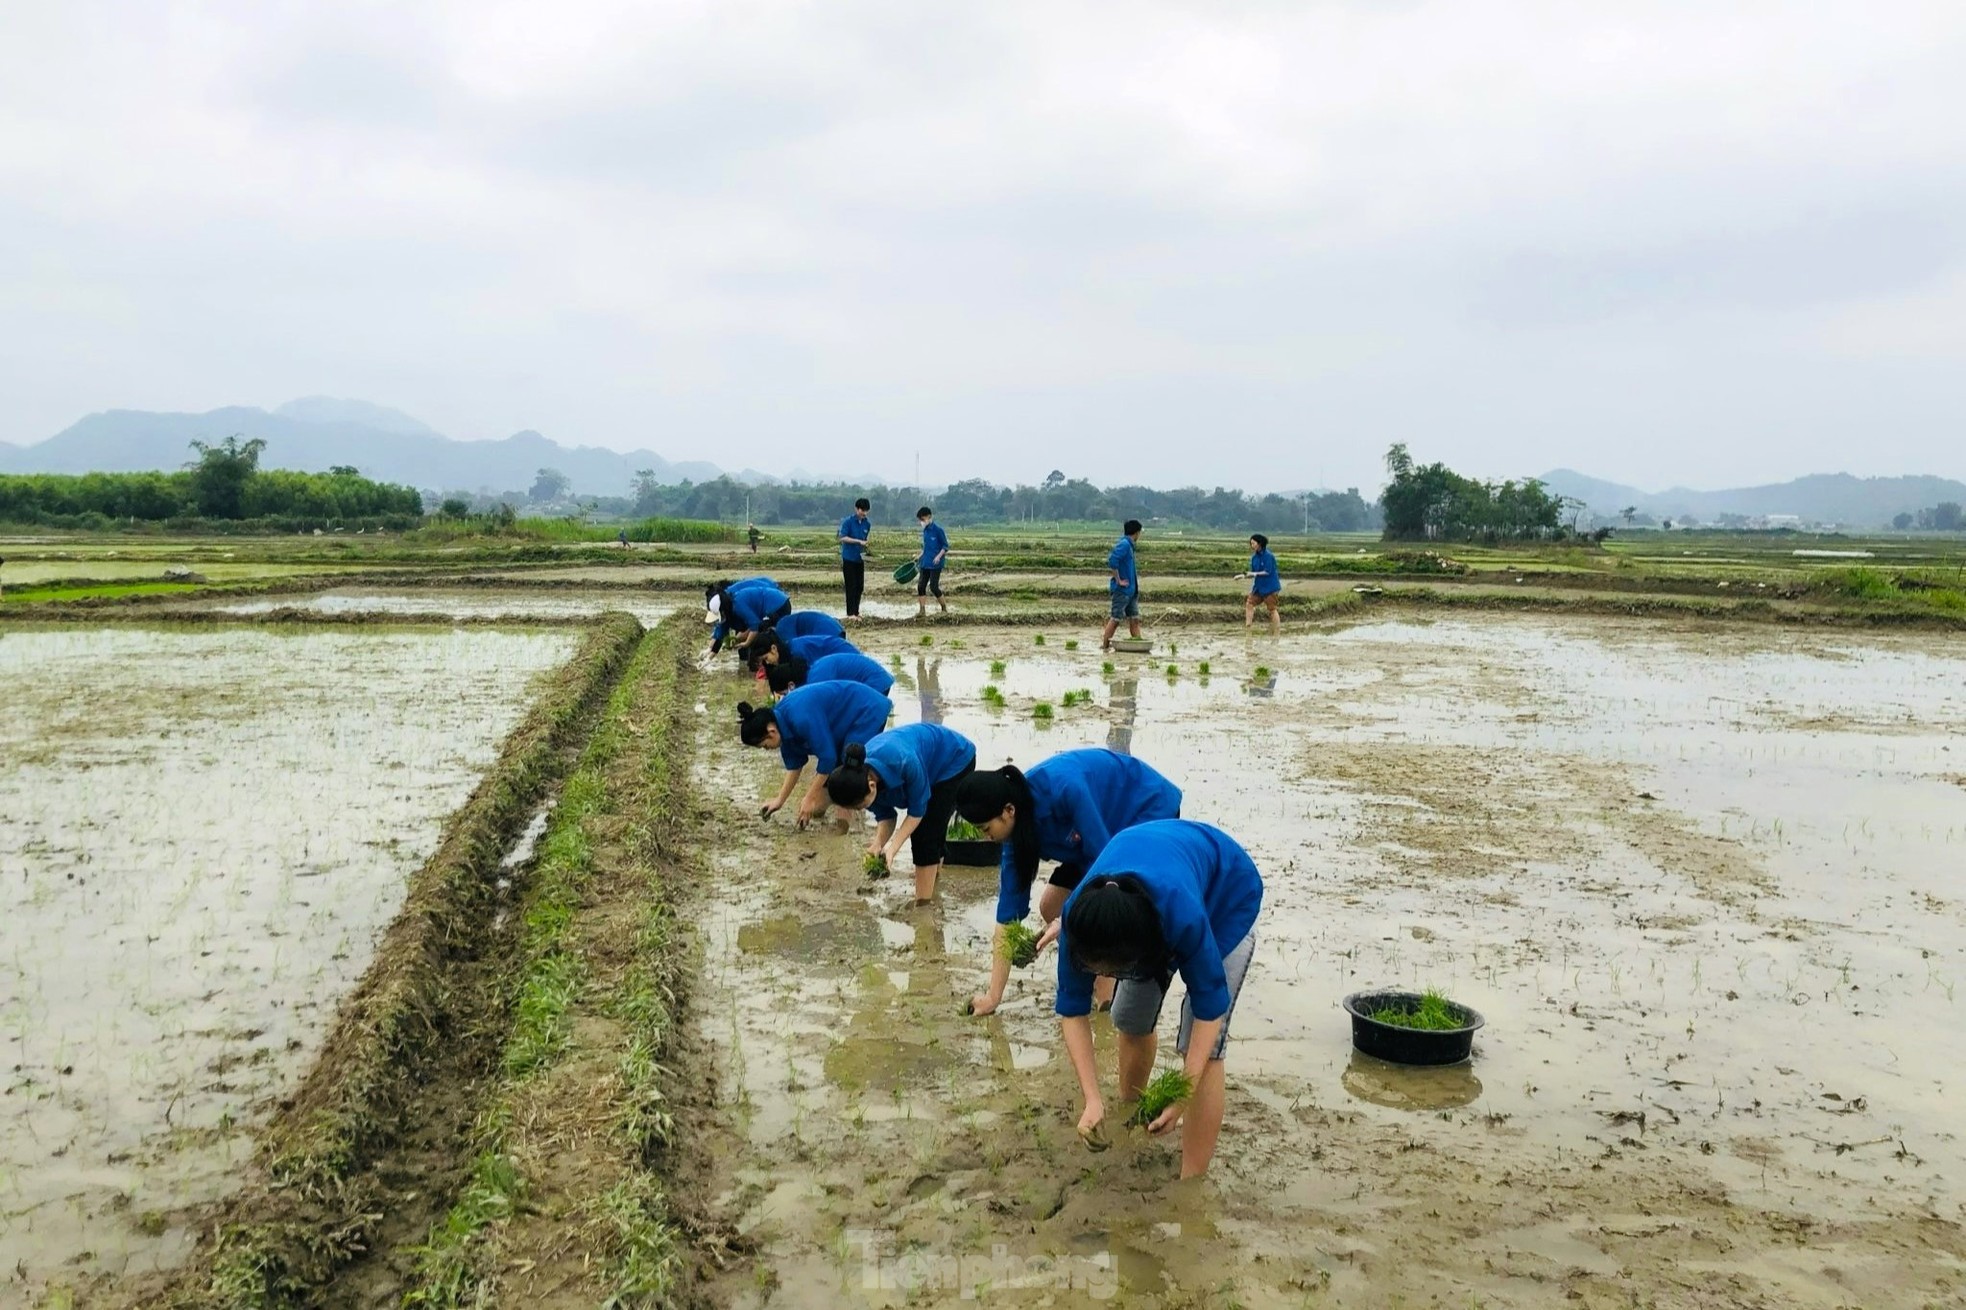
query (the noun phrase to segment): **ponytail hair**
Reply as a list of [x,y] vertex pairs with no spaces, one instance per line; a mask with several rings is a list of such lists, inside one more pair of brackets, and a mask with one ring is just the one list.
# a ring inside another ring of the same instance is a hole
[[783,695],[788,689],[806,684],[809,671],[808,663],[783,651],[776,662],[765,666],[768,684],[773,695]]
[[736,706],[742,744],[756,748],[763,745],[767,730],[776,726],[776,713],[770,706],[754,707],[749,702],[741,702]]
[[1065,912],[1063,930],[1074,967],[1089,973],[1120,978],[1145,978],[1165,973],[1170,953],[1160,923],[1159,912],[1140,877],[1131,872],[1088,877],[1073,894]]
[[866,760],[866,746],[860,743],[851,743],[845,747],[841,764],[828,774],[826,781],[827,794],[832,803],[847,809],[859,809],[864,807],[872,779],[876,776]]
[[1006,806],[1015,807],[1015,820],[1009,839],[1015,872],[1027,889],[1036,878],[1040,857],[1039,846],[1040,836],[1032,791],[1024,774],[1013,765],[1006,764],[996,769],[971,773],[958,785],[955,796],[956,811],[965,821],[978,826],[999,817]]

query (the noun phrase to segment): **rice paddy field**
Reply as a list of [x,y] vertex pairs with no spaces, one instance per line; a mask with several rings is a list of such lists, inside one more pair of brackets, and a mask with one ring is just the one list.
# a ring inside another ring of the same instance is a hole
[[[805,606],[840,612],[825,534],[773,533],[759,557],[730,546],[587,547],[521,540],[53,538],[0,540],[0,911],[0,1303],[28,1306],[813,1306],[1944,1307],[1966,1304],[1965,1012],[1966,646],[1958,541],[1642,535],[1604,550],[1403,549],[1359,538],[1283,540],[1284,634],[1243,630],[1239,542],[1149,530],[1141,552],[1149,655],[1100,653],[1105,538],[1058,530],[955,535],[947,614],[916,621],[913,591],[874,580],[857,642],[896,672],[895,721],[937,720],[974,739],[983,765],[1100,744],[1145,758],[1183,787],[1185,812],[1237,835],[1266,878],[1255,959],[1233,1022],[1223,1142],[1206,1179],[1177,1183],[1178,1149],[1112,1122],[1112,1150],[1087,1152],[1051,1006],[1053,955],[1017,972],[996,1014],[963,1013],[989,974],[996,871],[947,867],[934,903],[915,906],[909,877],[865,878],[861,821],[759,820],[783,772],[732,732],[734,704],[759,692],[727,659],[706,669],[696,602],[705,579],[769,571]],[[1435,988],[1486,1017],[1468,1064],[1413,1070],[1354,1053],[1344,995]],[[1094,1032],[1110,1090],[1111,1025]]]

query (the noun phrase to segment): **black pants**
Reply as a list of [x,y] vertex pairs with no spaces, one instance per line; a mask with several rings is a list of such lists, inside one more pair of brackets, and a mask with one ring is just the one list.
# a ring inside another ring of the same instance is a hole
[[842,559],[841,565],[844,587],[846,614],[851,617],[859,615],[861,601],[865,584],[865,565],[863,561],[850,561]]
[[918,597],[924,597],[931,594],[940,600],[942,596],[940,581],[943,569],[939,568],[925,568],[918,571],[917,577],[918,587]]
[[911,857],[916,868],[942,864],[945,857],[949,824],[955,813],[957,788],[962,781],[975,771],[973,755],[959,773],[934,785],[920,823],[910,837]]

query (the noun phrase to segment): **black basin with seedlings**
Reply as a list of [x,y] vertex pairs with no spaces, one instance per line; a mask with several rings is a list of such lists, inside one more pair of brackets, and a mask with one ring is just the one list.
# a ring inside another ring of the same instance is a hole
[[1481,1015],[1471,1008],[1451,1001],[1441,1002],[1459,1025],[1451,1028],[1417,1028],[1382,1021],[1372,1016],[1385,1010],[1417,1011],[1428,998],[1422,994],[1408,991],[1387,990],[1354,993],[1345,997],[1342,1004],[1351,1017],[1353,1044],[1361,1053],[1394,1063],[1421,1066],[1451,1065],[1470,1059],[1474,1033],[1485,1024]]

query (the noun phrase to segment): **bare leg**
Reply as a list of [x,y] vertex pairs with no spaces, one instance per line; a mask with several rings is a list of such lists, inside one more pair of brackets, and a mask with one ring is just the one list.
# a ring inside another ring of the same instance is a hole
[[1095,976],[1093,995],[1096,1007],[1101,1010],[1110,1010],[1116,988],[1116,979],[1104,976]]
[[1142,639],[1142,630],[1141,621],[1137,618],[1129,619],[1129,628],[1130,636],[1136,641]]
[[1103,629],[1101,651],[1110,651],[1112,639],[1118,627],[1118,621],[1109,619]]
[[1137,1036],[1119,1032],[1117,1036],[1119,1080],[1118,1091],[1120,1101],[1133,1101],[1139,1098],[1152,1072],[1157,1049],[1157,1035],[1153,1033]]
[[1207,1065],[1190,1104],[1183,1117],[1181,1179],[1196,1177],[1206,1172],[1216,1148],[1225,1106],[1225,1068],[1223,1059],[1211,1059]]
[[1253,594],[1246,597],[1245,606],[1245,626],[1247,630],[1253,627],[1253,620],[1256,603],[1256,599]]
[[1268,604],[1270,625],[1273,637],[1280,634],[1280,605],[1273,595],[1269,600]]
[[932,901],[934,897],[941,863],[924,867],[917,867],[914,872],[916,904],[926,904]]

